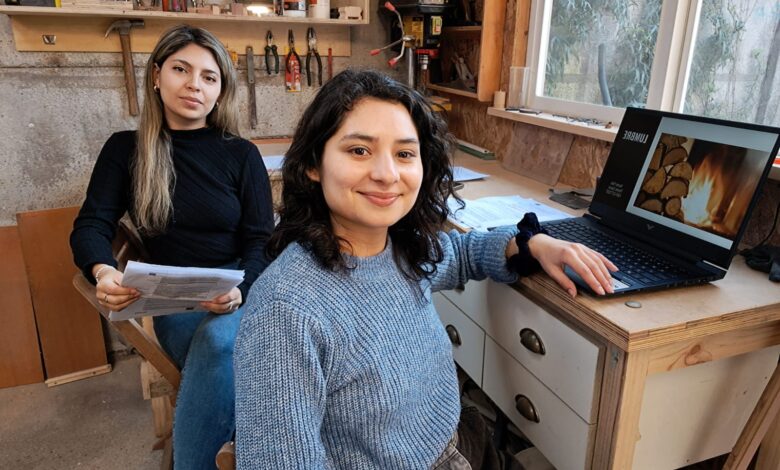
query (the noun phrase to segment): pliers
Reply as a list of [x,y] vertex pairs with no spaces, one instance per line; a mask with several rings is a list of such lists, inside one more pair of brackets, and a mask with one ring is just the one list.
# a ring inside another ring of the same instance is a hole
[[277,50],[277,46],[273,42],[273,34],[271,30],[269,30],[266,36],[267,44],[265,47],[265,63],[267,74],[270,75],[272,74],[270,55],[273,54],[275,64],[274,69],[274,74],[279,74],[279,64],[280,66],[279,58]]
[[317,63],[318,81],[319,86],[322,86],[322,61],[317,49],[317,41],[316,34],[313,27],[309,27],[307,31],[307,39],[308,49],[306,57],[306,65],[307,85],[312,86],[312,75],[310,66],[310,62],[312,55],[316,58]]
[[294,38],[294,34],[292,29],[288,29],[288,39],[289,51],[286,57],[286,63],[285,61],[286,68],[289,73],[293,72],[290,62],[293,55],[297,60],[297,64],[298,62],[300,68],[301,60],[295,49]]

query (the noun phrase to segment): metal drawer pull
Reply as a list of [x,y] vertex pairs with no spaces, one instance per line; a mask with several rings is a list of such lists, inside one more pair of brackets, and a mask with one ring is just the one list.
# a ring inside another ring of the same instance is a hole
[[522,416],[530,421],[538,423],[541,421],[535,407],[528,397],[524,395],[520,394],[515,396],[515,405],[517,410]]
[[521,344],[529,350],[534,353],[541,355],[545,355],[546,351],[545,347],[540,338],[536,332],[528,328],[525,328],[520,331]]
[[452,344],[459,347],[462,343],[459,333],[456,328],[452,324],[447,324],[445,329],[450,340]]

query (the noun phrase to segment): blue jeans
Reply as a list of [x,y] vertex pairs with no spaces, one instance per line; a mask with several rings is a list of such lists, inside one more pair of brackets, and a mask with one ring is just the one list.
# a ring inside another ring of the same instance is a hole
[[244,309],[243,307],[232,313],[219,315],[203,312],[174,314],[154,318],[154,328],[160,343],[182,369],[182,377],[175,409],[173,436],[174,468],[188,470],[215,469],[215,455],[224,442],[231,440],[235,430],[235,398],[233,364],[234,343]]

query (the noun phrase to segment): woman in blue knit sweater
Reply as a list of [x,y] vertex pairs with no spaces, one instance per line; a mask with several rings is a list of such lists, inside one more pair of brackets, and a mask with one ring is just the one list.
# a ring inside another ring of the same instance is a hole
[[378,73],[345,71],[325,84],[303,115],[285,159],[283,171],[283,204],[279,223],[267,246],[274,260],[250,292],[235,348],[237,458],[238,468],[377,469],[470,468],[454,446],[461,408],[457,380],[448,337],[431,303],[431,293],[488,277],[499,282],[514,282],[518,275],[508,270],[508,261],[522,269],[537,262],[574,295],[574,286],[561,269],[568,264],[596,291],[610,290],[609,271],[616,268],[601,255],[582,246],[559,241],[542,234],[532,236],[518,249],[514,231],[451,233],[438,232],[447,215],[446,198],[452,194],[451,139],[444,124],[420,94]]

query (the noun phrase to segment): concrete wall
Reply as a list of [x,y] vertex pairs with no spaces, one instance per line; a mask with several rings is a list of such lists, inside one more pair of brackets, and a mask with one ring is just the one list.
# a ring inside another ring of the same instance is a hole
[[[128,115],[121,57],[120,53],[65,53],[17,52],[14,46],[10,17],[0,14],[0,226],[15,225],[15,212],[80,205],[94,162],[102,145],[113,132],[136,128],[137,120]],[[242,58],[239,68],[239,100],[241,104],[241,132],[244,137],[255,138],[291,135],[300,115],[314,95],[306,86],[303,93],[285,94],[282,77],[267,78],[263,72],[256,75],[256,91],[258,114],[258,128],[253,130],[249,129],[247,102],[246,68]],[[348,58],[334,58],[334,74],[349,66],[375,68],[392,73],[385,63],[389,55],[370,56],[367,51],[385,44],[389,38],[387,24],[378,14],[378,0],[371,0],[371,24],[351,27],[352,56]],[[133,54],[139,87],[148,54]]]

